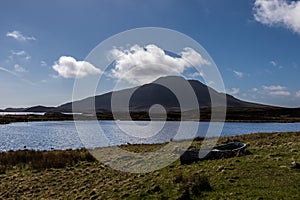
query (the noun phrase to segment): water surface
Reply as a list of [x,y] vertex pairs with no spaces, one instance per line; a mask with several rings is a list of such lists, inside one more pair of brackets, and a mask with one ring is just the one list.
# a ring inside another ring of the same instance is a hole
[[[154,136],[146,138],[139,138],[126,134],[118,127],[114,121],[86,121],[80,122],[81,137],[79,138],[75,125],[73,121],[51,121],[49,122],[27,122],[13,123],[4,125],[0,125],[0,151],[4,151],[22,149],[36,149],[40,150],[61,149],[66,149],[70,148],[74,149],[84,147],[81,141],[82,140],[91,147],[100,147],[110,145],[117,145],[129,143],[157,143],[170,141],[171,138],[183,138],[175,136],[177,132],[180,122],[166,122],[163,128]],[[221,136],[228,136],[253,133],[262,132],[287,132],[300,131],[300,123],[247,123],[225,122]],[[204,136],[206,135],[209,122],[183,122],[186,123],[185,129],[188,134],[190,125],[196,125],[199,127],[196,136]],[[134,127],[129,122],[121,121],[122,126],[127,126],[127,130],[134,132],[136,131]],[[139,126],[146,126],[149,122],[142,121],[138,121],[135,123]],[[104,134],[104,139],[99,142],[99,135]],[[146,128],[141,131],[151,132],[152,130]],[[218,122],[212,122],[212,126],[217,126]],[[158,122],[154,122],[154,126],[158,125]],[[98,130],[100,125],[102,131]],[[213,133],[208,136],[214,136]],[[186,137],[190,137],[187,133]]]

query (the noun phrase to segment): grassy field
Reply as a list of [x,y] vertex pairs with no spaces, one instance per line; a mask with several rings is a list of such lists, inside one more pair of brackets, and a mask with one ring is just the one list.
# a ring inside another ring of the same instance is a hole
[[[0,199],[130,199],[300,199],[300,132],[294,133],[264,133],[239,136],[219,139],[219,143],[229,140],[237,139],[248,144],[248,150],[252,153],[249,155],[225,159],[201,161],[190,165],[181,165],[178,160],[167,167],[160,170],[144,174],[132,174],[114,170],[94,160],[86,150],[78,150],[43,152],[23,151],[1,153],[0,158]],[[151,151],[157,149],[161,146],[157,145],[127,145],[121,147],[134,152]],[[201,145],[201,141],[194,141],[192,146],[196,148]]]

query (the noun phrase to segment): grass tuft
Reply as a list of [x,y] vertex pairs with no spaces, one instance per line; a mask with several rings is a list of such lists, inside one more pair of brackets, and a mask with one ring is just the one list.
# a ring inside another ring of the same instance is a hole
[[181,173],[180,173],[176,175],[175,178],[174,182],[178,184],[179,184],[179,190],[182,191],[182,196],[178,199],[190,199],[192,195],[193,196],[198,197],[202,196],[203,192],[207,191],[211,191],[212,189],[211,185],[208,178],[205,174],[199,173],[190,174],[187,176],[185,176]]

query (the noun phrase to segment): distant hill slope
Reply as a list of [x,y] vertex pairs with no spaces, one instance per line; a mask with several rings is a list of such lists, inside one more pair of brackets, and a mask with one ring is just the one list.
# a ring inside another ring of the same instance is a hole
[[7,108],[2,111],[6,112],[25,112],[23,111],[27,108]]
[[31,107],[24,110],[26,112],[47,112],[56,110],[56,107],[52,107],[40,106],[33,106],[35,107]]
[[[184,85],[185,79],[181,77],[175,76],[170,76],[166,77],[162,77],[151,83],[136,87],[113,92],[117,97],[117,101],[122,101],[129,95],[133,93],[130,99],[129,106],[131,111],[147,111],[152,105],[157,104],[164,106],[167,111],[178,111],[180,108],[179,103],[176,97],[170,90],[163,86],[159,85],[159,83],[170,84],[177,84],[178,88],[182,85]],[[80,108],[76,111],[87,112],[94,110],[91,106],[95,100],[95,105],[96,111],[111,111],[111,104],[112,92],[110,92],[105,94],[87,98],[77,101],[73,102],[76,107]],[[200,108],[211,107],[211,95],[217,99],[225,98],[224,94],[220,93],[213,89],[196,80],[188,80],[196,95],[198,102]],[[269,107],[264,105],[246,102],[238,99],[230,95],[226,94],[227,104],[228,107],[238,108],[243,107],[243,108],[248,107],[254,108],[263,107]],[[57,111],[70,112],[72,111],[72,102],[71,102],[58,106],[56,109]],[[218,102],[215,106],[219,106]],[[121,110],[123,108],[117,108]]]
[[[151,83],[136,87],[108,93],[87,98],[77,101],[68,103],[55,107],[36,106],[28,108],[6,108],[3,112],[48,112],[48,114],[39,118],[29,119],[32,120],[69,120],[73,117],[69,115],[60,115],[56,112],[68,112],[95,113],[94,104],[95,106],[98,119],[103,120],[114,120],[116,116],[112,115],[111,108],[112,95],[116,95],[115,104],[118,107],[113,111],[118,111],[120,115],[116,119],[124,120],[128,120],[128,117],[122,115],[125,107],[124,100],[130,96],[129,107],[132,119],[137,120],[151,120],[148,112],[150,107],[155,104],[160,104],[168,111],[167,120],[181,120],[181,116],[189,120],[199,120],[197,113],[197,108],[190,105],[192,97],[185,93],[187,88],[182,86],[187,83],[184,78],[175,76],[169,76],[160,78]],[[215,102],[213,106],[218,107],[222,104],[219,103],[226,98],[227,104],[226,121],[243,122],[300,122],[300,108],[285,108],[252,103],[240,100],[230,95],[220,93],[215,90],[196,80],[188,80],[188,81],[196,96],[200,110],[200,121],[211,121],[211,97],[213,97]],[[183,96],[187,101],[186,107],[180,107],[179,102],[174,93],[162,85],[176,86],[179,96]],[[156,118],[160,120],[161,116],[158,112]],[[74,104],[77,110],[72,110],[72,104]],[[81,115],[84,117],[91,115]],[[185,112],[179,112],[180,110]]]
[[40,106],[32,106],[34,107],[24,108],[7,108],[1,111],[2,112],[45,112],[52,111],[56,109],[56,107],[52,107]]

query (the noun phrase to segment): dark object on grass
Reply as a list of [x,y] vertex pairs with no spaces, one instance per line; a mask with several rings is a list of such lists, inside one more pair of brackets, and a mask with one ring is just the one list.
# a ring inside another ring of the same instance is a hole
[[200,149],[192,150],[188,150],[183,153],[180,157],[180,160],[181,164],[190,164],[196,161],[204,160],[217,159],[233,157],[238,156],[245,155],[245,149],[247,145],[241,142],[235,141],[236,142],[231,142],[226,144],[214,147],[211,149],[202,149],[201,152],[209,151],[208,152],[204,157],[199,156]]

